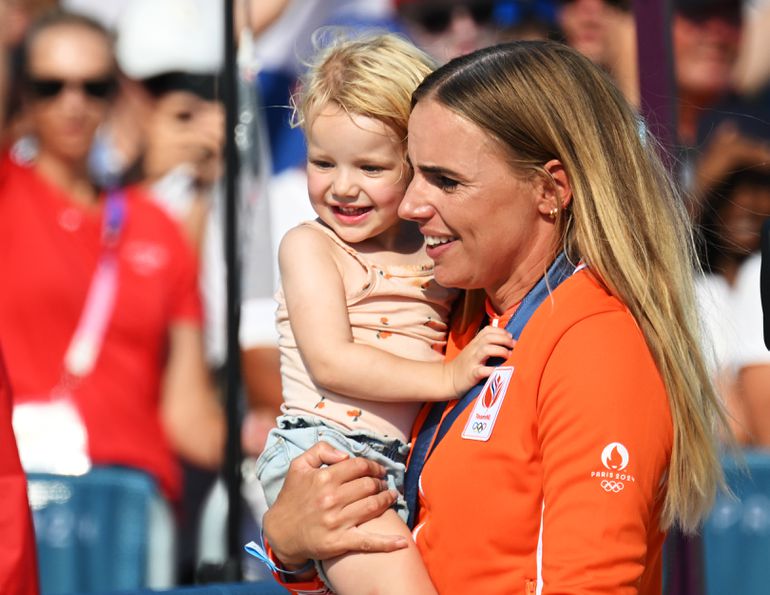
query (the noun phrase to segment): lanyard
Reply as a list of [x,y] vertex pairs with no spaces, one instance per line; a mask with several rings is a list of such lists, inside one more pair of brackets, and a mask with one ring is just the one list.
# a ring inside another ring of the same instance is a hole
[[118,270],[117,246],[125,218],[125,197],[122,191],[112,190],[107,195],[102,226],[101,245],[101,254],[92,277],[84,307],[64,359],[65,370],[73,377],[82,378],[92,370],[98,356],[114,306],[117,291]]
[[[434,403],[431,407],[425,421],[420,430],[414,444],[409,465],[406,471],[404,493],[409,512],[408,525],[412,529],[418,516],[419,500],[418,496],[420,475],[428,458],[449,430],[456,419],[478,395],[487,380],[483,380],[471,389],[456,403],[454,408],[441,420],[449,401]],[[511,318],[505,328],[510,332],[514,339],[518,340],[525,326],[536,310],[551,292],[576,271],[575,266],[570,263],[562,251],[545,274],[523,299]],[[487,365],[495,365],[491,360]],[[500,365],[500,360],[496,365]]]

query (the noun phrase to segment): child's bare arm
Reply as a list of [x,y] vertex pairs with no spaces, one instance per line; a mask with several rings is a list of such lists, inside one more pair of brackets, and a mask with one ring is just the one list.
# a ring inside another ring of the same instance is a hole
[[459,355],[450,362],[444,364],[450,371],[458,396],[463,394],[481,380],[491,375],[495,367],[485,365],[489,357],[500,357],[506,360],[515,343],[509,332],[502,328],[487,326],[479,332],[469,344],[465,346]]
[[461,361],[448,364],[420,362],[402,358],[372,347],[354,343],[350,327],[342,278],[333,254],[334,248],[323,234],[308,227],[299,227],[290,231],[282,241],[279,254],[282,283],[292,329],[305,365],[314,382],[328,390],[356,398],[375,401],[430,401],[451,399],[462,394],[482,377],[490,373],[482,364],[490,357],[507,357],[513,344],[509,335],[502,329],[482,334],[471,343],[473,350],[461,356]]
[[390,552],[352,552],[334,559],[324,561],[324,568],[337,595],[357,595],[363,592],[376,593],[380,595],[436,595],[436,590],[431,581],[409,529],[393,510],[387,510],[384,514],[359,526],[359,530],[382,535],[402,535],[410,545],[406,548]]

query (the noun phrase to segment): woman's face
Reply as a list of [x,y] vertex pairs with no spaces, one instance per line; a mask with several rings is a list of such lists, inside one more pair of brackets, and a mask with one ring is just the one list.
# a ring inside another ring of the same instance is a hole
[[149,179],[159,179],[176,167],[186,163],[197,183],[212,184],[219,177],[221,155],[224,142],[224,115],[222,105],[217,102],[203,99],[191,92],[182,90],[172,90],[164,93],[156,99],[152,108],[144,119],[145,127],[146,152],[144,161],[145,173]]
[[86,161],[97,127],[105,118],[109,100],[110,85],[114,85],[113,59],[107,40],[100,33],[78,25],[57,25],[40,32],[30,47],[27,69],[29,103],[28,108],[35,131],[40,143],[41,152],[48,152],[68,161],[77,162]]
[[560,24],[568,44],[597,64],[606,65],[609,59],[608,53],[611,49],[608,41],[611,33],[610,29],[613,25],[619,9],[604,0],[569,0],[561,3],[558,15]]
[[553,251],[555,227],[544,212],[542,177],[516,172],[506,159],[507,155],[499,142],[473,123],[435,101],[425,100],[415,106],[409,121],[408,155],[415,172],[399,211],[401,217],[416,221],[426,238],[428,255],[435,261],[435,279],[445,287],[484,288],[493,300],[505,303],[529,288],[543,272],[543,266],[548,263]]
[[442,64],[454,58],[494,44],[499,34],[494,21],[494,2],[487,0],[433,0],[429,2],[410,2],[402,7],[401,17],[415,43]]
[[697,18],[690,15],[676,14],[673,19],[672,34],[677,84],[681,93],[687,97],[706,98],[710,100],[728,90],[731,84],[734,66],[738,56],[741,38],[740,12],[734,13],[717,11],[712,14],[705,14]]

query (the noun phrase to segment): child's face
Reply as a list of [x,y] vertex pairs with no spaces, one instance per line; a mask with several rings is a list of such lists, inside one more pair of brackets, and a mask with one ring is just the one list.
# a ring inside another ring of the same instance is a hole
[[352,244],[377,237],[387,244],[389,234],[397,235],[400,223],[397,212],[409,180],[404,157],[403,144],[393,131],[379,120],[346,112],[335,105],[327,105],[318,112],[307,129],[308,147],[308,190],[312,206],[320,218],[345,242]]

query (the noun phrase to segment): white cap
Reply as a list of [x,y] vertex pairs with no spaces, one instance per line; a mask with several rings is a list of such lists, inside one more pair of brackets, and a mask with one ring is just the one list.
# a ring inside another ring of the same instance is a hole
[[130,0],[116,22],[116,56],[120,67],[127,76],[137,79],[143,79],[170,72],[183,72],[195,74],[215,74],[222,68],[224,51],[224,0]]

